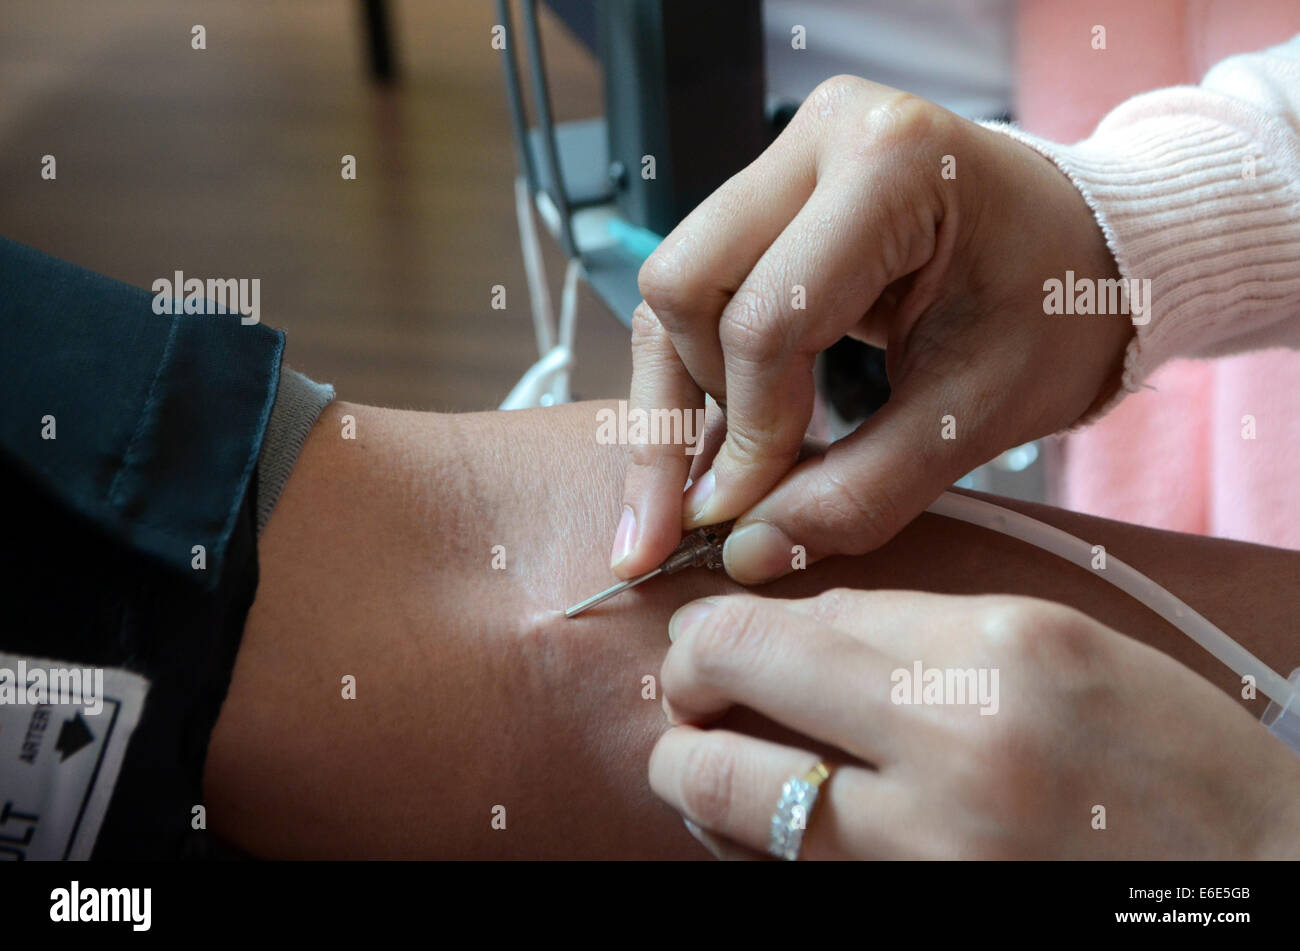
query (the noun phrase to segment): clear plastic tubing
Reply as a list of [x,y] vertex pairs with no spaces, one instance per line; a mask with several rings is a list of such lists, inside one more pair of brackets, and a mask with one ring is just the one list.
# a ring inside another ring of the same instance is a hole
[[928,508],[929,512],[982,527],[1017,539],[1070,561],[1127,593],[1177,628],[1240,676],[1253,676],[1258,690],[1275,703],[1264,716],[1271,731],[1292,745],[1283,734],[1282,722],[1300,717],[1300,697],[1290,683],[1184,602],[1130,566],[1107,553],[1104,570],[1092,570],[1093,549],[1087,542],[1026,515],[983,500],[947,491]]

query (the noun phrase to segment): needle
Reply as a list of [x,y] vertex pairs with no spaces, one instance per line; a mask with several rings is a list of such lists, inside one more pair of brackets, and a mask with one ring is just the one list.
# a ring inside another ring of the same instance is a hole
[[659,567],[634,579],[620,582],[597,594],[566,609],[565,614],[566,618],[572,618],[592,607],[662,573],[664,568]]
[[636,578],[620,582],[597,594],[566,609],[565,618],[572,618],[598,604],[661,574],[670,575],[689,567],[707,567],[715,570],[722,567],[722,546],[732,526],[732,521],[698,529],[688,535],[671,555],[655,569]]

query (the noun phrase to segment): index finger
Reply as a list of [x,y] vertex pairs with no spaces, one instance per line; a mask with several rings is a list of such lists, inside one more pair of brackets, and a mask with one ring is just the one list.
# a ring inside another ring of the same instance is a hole
[[[623,508],[611,555],[611,569],[619,576],[627,579],[651,570],[676,547],[681,538],[681,493],[703,433],[704,395],[684,367],[654,311],[643,301],[633,313],[633,377],[629,405],[629,425],[634,418],[645,421],[644,440],[631,444],[624,485]],[[660,430],[662,422],[667,420],[667,439]]]
[[[634,318],[634,360],[631,403],[645,410],[698,406],[697,397],[686,398],[689,390],[708,392],[725,406],[725,375],[717,325],[724,307],[756,262],[813,191],[815,147],[810,133],[792,123],[758,159],[725,183],[680,223],[644,264],[638,278],[646,309]],[[624,515],[612,560],[616,573],[625,578],[651,569],[670,553],[682,536],[682,493],[691,462],[661,446],[634,449],[625,478]]]

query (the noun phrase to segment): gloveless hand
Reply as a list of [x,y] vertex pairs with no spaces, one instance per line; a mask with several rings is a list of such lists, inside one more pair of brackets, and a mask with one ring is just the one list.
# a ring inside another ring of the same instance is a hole
[[[803,545],[809,558],[869,551],[888,539],[963,474],[1008,448],[1072,424],[1115,387],[1132,326],[1127,316],[1051,317],[1044,315],[1045,280],[1118,277],[1100,229],[1074,185],[1047,160],[1008,136],[982,128],[924,100],[855,77],[836,77],[817,88],[773,145],[694,210],[647,260],[639,275],[644,301],[634,315],[632,405],[646,410],[701,407],[706,391],[726,407],[726,440],[682,501],[691,459],[678,445],[639,445],[626,475],[623,516],[611,560],[624,578],[649,570],[672,550],[684,528],[740,517],[726,550],[727,571],[739,582],[760,582],[790,571],[792,545]],[[814,358],[845,334],[886,348],[892,395],[884,409],[824,455],[796,464],[814,405]]]
[[[807,748],[764,741],[730,731],[699,728],[734,705],[744,706],[848,755],[822,787],[804,835],[803,858],[1275,858],[1300,856],[1300,760],[1226,695],[1169,657],[1060,605],[1031,598],[837,590],[809,600],[785,601],[738,595],[694,601],[675,614],[661,680],[666,711],[677,725],[660,739],[649,762],[651,787],[696,827],[697,836],[724,857],[759,854],[766,848],[771,820],[783,781],[807,771],[820,757]],[[924,681],[967,670],[964,701],[915,682],[918,664]]]

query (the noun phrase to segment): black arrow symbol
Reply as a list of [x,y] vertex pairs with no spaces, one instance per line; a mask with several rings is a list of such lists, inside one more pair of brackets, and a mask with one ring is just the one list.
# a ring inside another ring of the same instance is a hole
[[61,762],[66,760],[84,747],[91,744],[95,738],[86,725],[79,712],[72,718],[63,723],[55,748],[62,753]]

